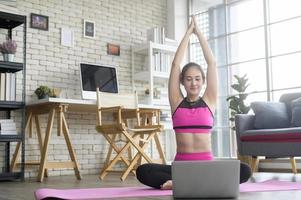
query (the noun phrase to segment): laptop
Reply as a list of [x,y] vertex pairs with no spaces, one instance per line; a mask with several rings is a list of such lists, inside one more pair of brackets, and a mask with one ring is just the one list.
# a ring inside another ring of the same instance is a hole
[[174,198],[236,198],[239,193],[240,160],[228,159],[229,160],[223,160],[201,161],[174,161],[172,164],[173,193]]

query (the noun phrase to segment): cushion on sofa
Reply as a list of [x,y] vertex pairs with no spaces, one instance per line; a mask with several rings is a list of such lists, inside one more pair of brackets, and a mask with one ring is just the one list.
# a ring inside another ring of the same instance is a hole
[[297,127],[301,127],[301,98],[300,98],[293,100],[291,103],[292,117],[291,121],[291,125]]
[[251,107],[255,114],[254,128],[259,129],[266,129],[281,128],[285,128],[290,126],[290,121],[289,117],[285,103],[279,102],[253,102],[252,104],[251,102]]

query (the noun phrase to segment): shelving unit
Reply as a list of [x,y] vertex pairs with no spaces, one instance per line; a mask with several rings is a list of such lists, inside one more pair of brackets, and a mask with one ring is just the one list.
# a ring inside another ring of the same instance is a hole
[[[138,97],[138,106],[141,107],[152,108],[156,108],[161,109],[161,124],[164,126],[164,132],[163,139],[165,144],[166,159],[173,160],[173,156],[174,152],[173,148],[175,147],[173,130],[171,118],[170,107],[168,100],[168,83],[170,71],[171,63],[177,48],[177,46],[172,46],[163,44],[159,44],[149,41],[147,43],[132,47],[132,82],[133,90],[137,91]],[[163,67],[164,71],[160,71],[156,65],[153,58],[156,53],[161,53],[170,56],[169,63],[167,63],[167,66]],[[161,89],[165,89],[164,94],[164,99],[162,99],[162,92],[159,98],[155,98],[153,94],[157,87]],[[149,95],[145,94],[145,90],[147,87],[149,91]],[[162,118],[163,115],[168,115],[168,119]],[[153,149],[151,147],[151,154],[153,153]]]
[[[0,61],[0,73],[22,73],[22,94],[20,94],[20,99],[15,101],[0,101],[0,111],[5,113],[5,118],[10,119],[11,117],[11,113],[15,111],[21,112],[21,122],[19,130],[17,135],[0,135],[0,142],[5,144],[4,163],[2,169],[0,172],[0,180],[24,179],[25,148],[25,95],[26,73],[26,16],[3,12],[0,11],[0,29],[7,29],[7,37],[12,39],[12,33],[13,29],[19,26],[23,26],[23,63],[14,62],[10,62]],[[22,146],[21,151],[21,161],[19,170],[15,172],[11,169],[10,161],[11,147],[11,142],[21,142]]]
[[[141,106],[150,106],[169,110],[169,108],[167,96],[164,97],[164,99],[154,97],[154,93],[156,86],[160,85],[166,88],[167,93],[167,87],[170,69],[171,62],[176,51],[176,46],[171,46],[162,44],[158,44],[150,41],[146,43],[133,47],[132,48],[132,83],[134,90],[138,91],[138,101]],[[149,94],[143,94],[143,88],[141,91],[141,85],[142,85],[149,90]],[[144,66],[140,66],[142,65],[135,60],[140,57],[140,60],[144,60]],[[160,61],[155,64],[154,57],[157,54]],[[143,100],[142,97],[146,97]]]

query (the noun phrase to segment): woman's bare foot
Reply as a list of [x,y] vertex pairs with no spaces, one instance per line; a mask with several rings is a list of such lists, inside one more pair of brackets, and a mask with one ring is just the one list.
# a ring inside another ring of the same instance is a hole
[[171,190],[172,188],[172,180],[169,180],[165,182],[161,187],[162,190]]

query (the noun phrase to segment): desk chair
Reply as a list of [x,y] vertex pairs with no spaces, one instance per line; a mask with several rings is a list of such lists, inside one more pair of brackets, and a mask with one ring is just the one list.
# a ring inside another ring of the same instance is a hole
[[[137,98],[136,94],[124,95],[120,95],[120,98],[115,98],[119,102],[110,102],[110,105],[105,105],[111,107],[103,107],[101,103],[102,98],[107,98],[104,94],[100,92],[97,87],[97,121],[96,130],[103,135],[106,140],[110,145],[104,166],[100,173],[100,179],[104,179],[109,172],[114,171],[113,168],[118,162],[122,162],[126,165],[126,169],[122,171],[121,180],[124,181],[131,171],[135,174],[135,168],[141,161],[143,157],[148,163],[152,163],[154,161],[144,152],[151,140],[155,140],[158,152],[163,164],[166,162],[162,147],[157,134],[162,131],[162,125],[160,125],[160,109],[149,109],[137,108]],[[108,120],[104,120],[104,114],[113,118],[113,122],[108,122]],[[130,128],[128,121],[131,120],[134,125]],[[122,106],[111,106],[115,104],[118,105],[122,104]],[[113,158],[113,151],[117,152]],[[136,152],[133,158],[132,152]],[[154,117],[156,120],[152,121]]]

